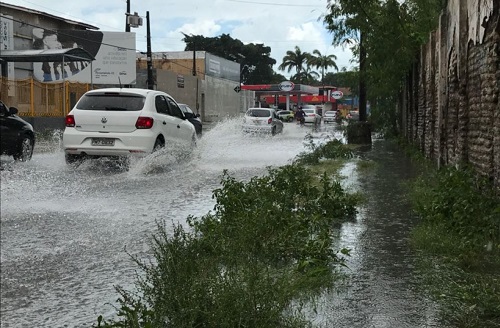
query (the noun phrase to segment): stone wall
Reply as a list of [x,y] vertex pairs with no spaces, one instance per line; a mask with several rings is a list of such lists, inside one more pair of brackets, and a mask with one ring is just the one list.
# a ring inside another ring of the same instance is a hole
[[442,13],[438,30],[431,33],[429,41],[421,50],[418,63],[412,69],[407,80],[402,102],[402,130],[406,138],[420,149],[426,157],[435,161],[438,166],[469,163],[481,174],[490,178],[496,185],[500,187],[500,104],[499,100],[500,80],[500,26],[499,22],[500,0],[450,0],[446,10]]

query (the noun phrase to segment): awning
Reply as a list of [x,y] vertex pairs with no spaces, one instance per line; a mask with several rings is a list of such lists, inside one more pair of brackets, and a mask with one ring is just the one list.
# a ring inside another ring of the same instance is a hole
[[31,50],[4,50],[0,51],[0,60],[6,62],[58,62],[89,61],[96,60],[93,56],[85,50],[81,48],[69,48],[67,49],[53,49]]

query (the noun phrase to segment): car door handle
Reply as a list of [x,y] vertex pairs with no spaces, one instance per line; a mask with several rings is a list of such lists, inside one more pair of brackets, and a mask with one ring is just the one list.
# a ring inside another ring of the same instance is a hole
[[163,123],[163,125],[166,125],[167,124],[164,120]]

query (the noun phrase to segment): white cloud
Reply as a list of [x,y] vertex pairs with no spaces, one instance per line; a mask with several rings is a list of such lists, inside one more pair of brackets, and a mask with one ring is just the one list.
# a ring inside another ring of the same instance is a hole
[[292,41],[310,41],[314,40],[321,41],[321,33],[313,23],[309,22],[300,25],[299,27],[288,27],[287,40]]
[[212,20],[203,20],[193,23],[188,23],[176,29],[174,32],[170,32],[169,35],[181,34],[181,32],[190,35],[203,35],[207,37],[211,37],[216,36],[219,31],[221,30],[221,26]]
[[[326,31],[322,22],[317,20],[326,7],[324,0],[311,0],[307,2],[300,0],[264,0],[254,3],[250,1],[218,0],[209,1],[191,0],[175,1],[147,0],[131,0],[131,12],[138,12],[143,18],[144,26],[132,29],[136,34],[136,46],[139,51],[145,51],[147,47],[146,36],[146,12],[150,12],[152,51],[182,51],[185,47],[185,43],[181,41],[184,36],[179,32],[210,37],[217,36],[223,33],[229,33],[232,37],[240,40],[244,43],[261,43],[272,48],[271,56],[277,61],[276,70],[287,50],[294,50],[296,44],[303,51],[311,52],[316,48],[323,54],[335,54],[338,58],[337,63],[339,68],[343,66],[352,67],[348,60],[353,56],[349,50],[331,46],[331,35]],[[126,0],[92,0],[78,1],[30,0],[1,0],[6,2],[93,25],[104,31],[124,31],[125,22]]]

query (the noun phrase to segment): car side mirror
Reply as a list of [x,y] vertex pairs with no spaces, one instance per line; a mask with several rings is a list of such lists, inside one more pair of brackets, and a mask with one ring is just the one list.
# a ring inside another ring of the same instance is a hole
[[10,107],[9,110],[9,112],[11,115],[15,115],[19,112],[17,108],[15,107]]

